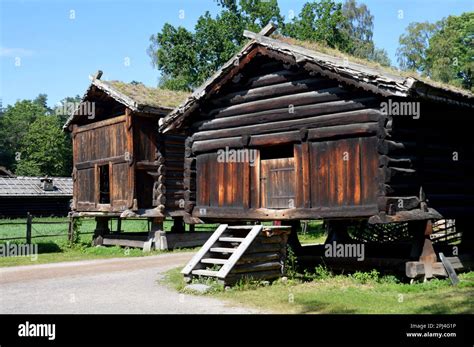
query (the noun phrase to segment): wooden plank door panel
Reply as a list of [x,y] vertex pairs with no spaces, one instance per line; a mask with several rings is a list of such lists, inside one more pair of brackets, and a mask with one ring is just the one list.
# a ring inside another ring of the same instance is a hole
[[110,164],[111,171],[110,180],[110,202],[114,209],[122,211],[130,207],[129,203],[131,191],[123,188],[127,186],[129,180],[130,168],[129,164],[126,162],[124,163],[120,163]]
[[295,162],[294,158],[281,158],[277,159],[261,160],[261,169],[262,173],[261,182],[261,195],[262,207],[269,208],[283,209],[295,207],[295,197],[296,199],[295,188],[296,177],[295,168]]
[[92,168],[77,170],[77,182],[76,201],[78,209],[91,210],[95,207],[95,174],[93,166]]

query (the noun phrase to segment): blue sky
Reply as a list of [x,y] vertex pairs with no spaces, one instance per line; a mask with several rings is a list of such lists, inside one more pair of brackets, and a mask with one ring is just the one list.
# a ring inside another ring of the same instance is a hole
[[[219,9],[214,0],[21,0],[0,0],[0,94],[4,107],[20,99],[32,99],[40,93],[47,93],[50,106],[67,96],[82,95],[89,84],[88,76],[99,69],[104,71],[103,79],[116,79],[128,82],[136,80],[155,87],[160,73],[152,67],[146,51],[149,44],[149,37],[160,30],[165,22],[192,29],[198,17],[207,10],[216,15]],[[395,53],[399,37],[411,21],[436,21],[446,16],[474,10],[474,0],[364,0],[374,17],[374,40],[377,46],[388,50],[392,63],[396,63]],[[298,15],[302,5],[309,0],[279,0],[281,11],[287,18],[291,10]]]

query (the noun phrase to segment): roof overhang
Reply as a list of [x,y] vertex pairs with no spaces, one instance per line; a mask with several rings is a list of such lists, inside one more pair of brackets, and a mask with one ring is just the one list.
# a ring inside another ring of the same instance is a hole
[[[162,117],[170,113],[174,108],[165,106],[157,107],[141,104],[136,101],[115,88],[112,85],[97,78],[93,78],[88,88],[82,98],[81,103],[87,102],[94,88],[96,88],[134,112],[140,112],[152,114]],[[63,127],[63,131],[71,131],[70,126],[79,119],[81,107],[80,106],[75,109],[67,120]]]
[[318,73],[329,78],[336,79],[343,83],[362,88],[366,90],[385,97],[417,97],[464,107],[474,108],[474,94],[424,81],[415,77],[406,77],[388,72],[382,69],[367,66],[359,63],[351,62],[347,59],[318,52],[271,38],[261,34],[245,31],[244,35],[252,40],[246,45],[205,82],[186,100],[169,114],[160,120],[160,131],[166,132],[176,128],[180,128],[188,115],[198,108],[201,101],[215,93],[245,65],[258,53],[299,65],[308,71]]

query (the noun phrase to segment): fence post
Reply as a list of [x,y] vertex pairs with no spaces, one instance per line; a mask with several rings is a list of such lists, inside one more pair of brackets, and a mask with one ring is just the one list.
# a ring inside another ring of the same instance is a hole
[[69,216],[68,233],[68,241],[71,242],[72,242],[74,235],[73,237],[74,229],[73,227],[74,223],[74,217],[70,216]]
[[26,235],[26,242],[27,244],[31,244],[31,239],[32,221],[32,217],[30,213],[28,211],[27,214],[27,218]]

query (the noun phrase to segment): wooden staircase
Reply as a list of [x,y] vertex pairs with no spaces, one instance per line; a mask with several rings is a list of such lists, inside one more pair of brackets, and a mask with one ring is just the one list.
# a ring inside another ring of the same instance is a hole
[[[193,275],[214,277],[220,279],[224,279],[229,273],[253,241],[261,231],[263,227],[262,225],[248,226],[229,226],[226,224],[221,224],[200,250],[183,269],[181,273],[186,276]],[[240,231],[247,232],[245,237],[236,237],[233,235]],[[219,269],[211,270],[205,270],[210,266]]]
[[[232,283],[246,275],[252,275],[258,278],[271,278],[280,277],[286,248],[286,234],[279,233],[275,237],[270,230],[276,227],[266,227],[259,225],[230,226],[226,224],[221,224],[203,246],[180,272],[188,279],[202,276],[215,278],[225,283]],[[262,240],[270,243],[262,245]]]

